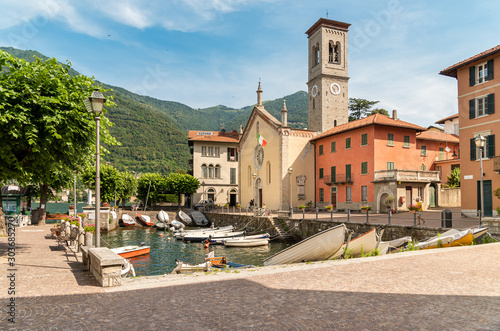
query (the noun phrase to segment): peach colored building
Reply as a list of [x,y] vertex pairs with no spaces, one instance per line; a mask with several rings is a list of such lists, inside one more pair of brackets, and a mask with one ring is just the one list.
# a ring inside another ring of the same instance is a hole
[[370,205],[372,210],[385,212],[387,208],[385,203],[388,196],[393,196],[396,200],[391,209],[404,210],[419,197],[423,198],[425,208],[436,205],[437,196],[441,183],[441,178],[435,168],[435,161],[451,158],[451,154],[446,148],[447,144],[457,144],[458,140],[455,136],[438,132],[430,132],[420,126],[399,120],[394,110],[392,118],[378,114],[332,128],[310,141],[315,144],[316,164],[316,204],[321,207],[332,204],[335,209],[358,209],[364,205]]
[[498,213],[494,209],[500,207],[500,200],[492,194],[500,185],[500,161],[495,148],[496,143],[500,138],[500,114],[495,105],[495,94],[500,95],[500,44],[488,50],[466,59],[441,71],[440,74],[457,79],[460,139],[460,143],[463,147],[460,161],[462,194],[461,199],[462,214],[473,217],[477,216],[477,210],[481,210],[481,170],[481,149],[476,148],[475,139],[480,136],[486,139],[482,157],[483,173],[483,188],[484,216],[493,216]]

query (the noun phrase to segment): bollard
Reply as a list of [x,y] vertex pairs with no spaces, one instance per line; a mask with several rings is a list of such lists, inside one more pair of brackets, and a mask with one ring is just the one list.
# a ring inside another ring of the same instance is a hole
[[350,209],[347,209],[347,222],[350,222]]
[[417,218],[416,213],[417,212],[413,213],[414,217],[414,226],[416,226],[416,220]]
[[330,221],[333,222],[333,207],[330,211],[331,216]]
[[393,211],[389,210],[388,215],[388,224],[390,225],[391,224],[391,220],[392,212]]
[[305,217],[305,209],[302,209],[303,218],[302,218],[304,221]]
[[319,208],[318,207],[314,208],[316,209],[316,221],[318,221],[318,216]]
[[366,224],[369,224],[369,210],[367,210],[366,213]]

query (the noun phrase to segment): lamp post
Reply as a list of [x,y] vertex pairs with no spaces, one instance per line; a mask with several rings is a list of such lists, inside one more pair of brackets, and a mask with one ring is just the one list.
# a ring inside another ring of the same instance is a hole
[[293,217],[293,213],[292,196],[292,175],[293,169],[294,168],[290,167],[288,169],[289,178],[290,194],[290,217]]
[[255,199],[257,197],[255,184],[255,180],[257,176],[256,172],[252,173],[253,185],[254,189],[253,196],[254,194],[254,205],[256,209],[258,205],[259,207],[261,202],[257,203],[259,201],[255,201],[258,199]]
[[104,103],[106,102],[106,99],[97,87],[88,99],[82,100],[88,112],[94,114],[96,122],[96,166],[95,189],[95,229],[96,237],[95,246],[100,248],[100,156],[99,133],[99,127],[100,117],[99,117],[102,112]]
[[77,210],[76,193],[76,170],[74,173],[74,216],[76,220],[77,214]]
[[204,201],[206,200],[205,197],[205,183],[204,181],[201,183],[203,188],[202,200]]
[[481,211],[480,209],[479,220],[481,226],[482,224],[482,216],[484,212],[484,199],[483,194],[484,196],[483,187],[483,168],[482,161],[486,140],[487,139],[483,136],[480,135],[475,138],[475,142],[476,146],[480,149],[480,205]]

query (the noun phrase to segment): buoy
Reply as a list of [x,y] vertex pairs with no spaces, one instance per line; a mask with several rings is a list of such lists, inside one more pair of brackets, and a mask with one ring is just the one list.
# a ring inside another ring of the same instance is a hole
[[159,236],[162,237],[163,237],[163,234],[160,233]]

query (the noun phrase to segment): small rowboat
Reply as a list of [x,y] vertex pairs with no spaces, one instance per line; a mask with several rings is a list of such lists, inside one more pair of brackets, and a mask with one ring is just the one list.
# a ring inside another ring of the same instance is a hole
[[177,229],[185,227],[184,223],[180,222],[176,220],[173,220],[169,223],[176,229]]
[[[247,239],[262,239],[269,238],[269,234],[267,233],[263,234],[244,236],[238,237],[239,241],[241,238],[242,240]],[[224,238],[222,238],[218,239],[210,238],[210,243],[211,245],[224,244],[224,241],[228,239]]]
[[345,242],[342,246],[334,255],[329,258],[332,259],[340,258],[344,252],[344,249],[347,247],[348,252],[351,257],[361,257],[362,255],[370,252],[376,248],[378,240],[377,236],[376,229],[372,229],[372,230],[364,234],[357,237],[349,242],[348,245]]
[[235,239],[228,239],[224,240],[224,246],[231,247],[250,247],[267,246],[269,242],[269,238],[259,238],[253,239],[237,238]]
[[191,214],[192,217],[194,222],[199,226],[205,226],[209,224],[209,222],[202,212],[198,211],[193,211]]
[[134,220],[131,216],[127,214],[123,214],[122,217],[122,219],[124,227],[132,227],[136,225],[135,221]]
[[181,274],[197,272],[205,272],[209,271],[211,266],[211,262],[207,261],[203,263],[195,264],[190,264],[182,261],[176,260],[176,264],[177,264],[176,268],[172,271],[173,274],[178,273],[176,274]]
[[133,266],[129,259],[125,259],[124,261],[124,265],[122,267],[121,273],[121,277],[125,277],[130,274],[133,278],[134,277],[136,276],[134,267]]
[[221,232],[213,233],[208,232],[204,233],[198,233],[188,234],[183,237],[183,241],[190,242],[200,242],[209,239],[227,239],[242,236],[244,235],[244,231],[239,231],[235,232],[227,232],[219,233]]
[[143,214],[139,214],[137,215],[140,221],[147,226],[152,226],[155,224],[151,221],[150,216]]
[[485,227],[481,228],[472,228],[474,241],[477,245],[478,244],[482,243],[483,239],[485,236],[488,230],[488,227]]
[[120,256],[124,258],[129,258],[142,255],[149,254],[150,252],[150,246],[141,246],[134,245],[130,246],[127,246],[115,248],[110,249]]
[[179,210],[177,214],[180,221],[187,225],[191,225],[193,221],[192,220],[190,216],[181,210]]
[[474,241],[473,233],[473,229],[467,229],[462,231],[451,229],[438,236],[432,237],[426,241],[415,244],[415,247],[418,247],[420,249],[431,249],[441,247],[447,247],[458,246],[469,245]]
[[156,216],[158,220],[159,221],[164,223],[168,223],[169,222],[169,218],[168,213],[162,210],[160,210],[160,211]]

